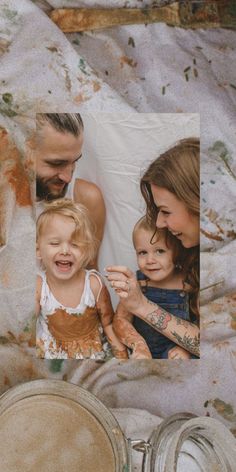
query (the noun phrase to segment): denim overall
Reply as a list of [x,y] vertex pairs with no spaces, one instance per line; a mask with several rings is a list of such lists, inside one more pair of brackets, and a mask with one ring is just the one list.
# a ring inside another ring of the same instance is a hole
[[[164,289],[148,286],[147,283],[148,279],[139,269],[136,274],[137,278],[140,283],[142,291],[147,298],[168,312],[184,320],[190,321],[189,308],[189,299],[188,294],[181,290],[177,289]],[[167,359],[169,350],[176,346],[176,344],[160,333],[143,320],[134,315],[133,325],[137,331],[145,340],[154,359]],[[191,354],[191,358],[197,358],[197,357]]]

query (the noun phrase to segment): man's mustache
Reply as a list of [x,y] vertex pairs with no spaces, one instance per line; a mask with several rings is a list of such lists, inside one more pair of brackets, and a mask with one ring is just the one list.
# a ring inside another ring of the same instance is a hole
[[45,180],[46,185],[47,184],[51,184],[49,183],[54,184],[64,184],[65,186],[65,182],[63,180],[59,179],[47,179],[49,180]]

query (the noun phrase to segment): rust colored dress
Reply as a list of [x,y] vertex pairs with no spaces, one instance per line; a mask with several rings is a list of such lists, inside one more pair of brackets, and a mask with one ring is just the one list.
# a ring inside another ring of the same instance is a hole
[[95,275],[99,281],[102,289],[102,283],[98,274],[93,270],[86,270],[84,289],[81,298],[80,302],[76,308],[72,308],[64,306],[55,298],[47,283],[46,273],[40,271],[39,275],[42,279],[42,287],[40,303],[41,309],[37,322],[36,337],[37,356],[41,358],[54,359],[66,359],[70,358],[79,359],[104,359],[109,349],[108,344],[105,339],[102,326],[99,318],[95,299],[90,284],[90,278],[91,274]]

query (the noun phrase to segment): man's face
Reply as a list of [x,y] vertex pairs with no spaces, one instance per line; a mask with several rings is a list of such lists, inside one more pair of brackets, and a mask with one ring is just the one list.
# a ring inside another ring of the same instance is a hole
[[83,135],[82,131],[77,137],[67,131],[65,133],[55,130],[50,124],[46,123],[40,133],[42,134],[37,143],[36,154],[36,191],[37,199],[42,199],[51,200],[63,197],[72,178],[76,163],[81,156],[81,151],[83,143]]

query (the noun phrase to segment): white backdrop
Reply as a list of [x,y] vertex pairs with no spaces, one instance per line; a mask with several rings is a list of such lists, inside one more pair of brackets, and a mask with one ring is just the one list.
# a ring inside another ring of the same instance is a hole
[[[107,215],[104,237],[100,252],[99,267],[102,274],[106,265],[117,264],[127,265],[133,270],[137,269],[136,259],[132,243],[132,230],[135,223],[145,212],[145,204],[141,194],[139,186],[140,178],[153,160],[161,153],[176,143],[179,139],[190,136],[199,136],[200,130],[200,119],[199,114],[143,114],[111,113],[91,113],[82,115],[85,127],[85,141],[83,151],[83,158],[79,161],[75,175],[95,182],[102,190],[106,205]],[[116,296],[112,292],[112,298],[115,303]]]

